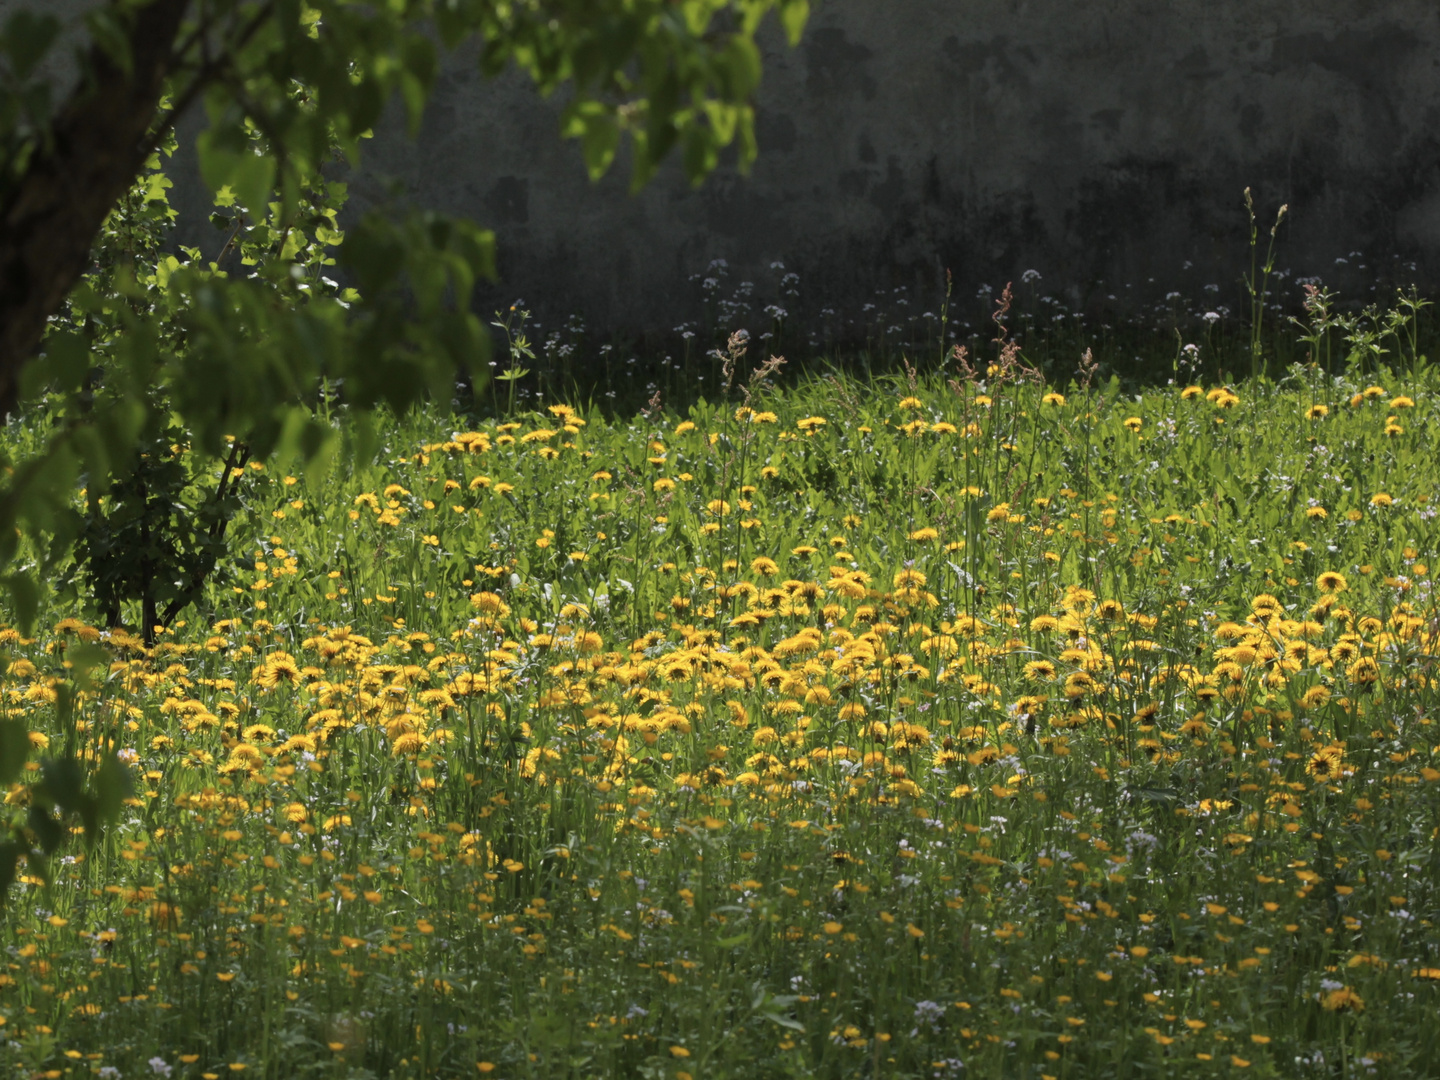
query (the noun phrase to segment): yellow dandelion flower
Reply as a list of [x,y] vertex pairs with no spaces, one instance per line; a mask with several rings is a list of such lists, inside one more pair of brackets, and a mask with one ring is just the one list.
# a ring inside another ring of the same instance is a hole
[[1037,682],[1052,681],[1056,676],[1056,669],[1054,664],[1047,660],[1038,660],[1025,663],[1023,671],[1024,677],[1028,680]]
[[1344,774],[1343,755],[1343,747],[1331,745],[1323,748],[1312,755],[1307,766],[1307,773],[1317,780],[1326,781],[1338,778]]
[[1324,994],[1320,1002],[1323,1009],[1334,1012],[1349,1011],[1358,1013],[1363,1011],[1365,1007],[1365,1002],[1352,988],[1346,986],[1331,990]]
[[264,689],[273,689],[281,683],[298,683],[302,677],[300,668],[292,657],[285,653],[273,653],[255,675],[255,681]]
[[498,594],[486,591],[473,594],[469,597],[471,604],[484,614],[505,618],[511,613],[511,608]]

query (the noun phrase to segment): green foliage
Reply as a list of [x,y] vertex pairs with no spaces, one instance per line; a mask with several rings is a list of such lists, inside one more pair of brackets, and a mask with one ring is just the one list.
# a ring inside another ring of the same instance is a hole
[[[23,197],[36,165],[87,151],[51,138],[57,115],[69,122],[116,104],[105,86],[124,87],[155,152],[139,175],[109,176],[128,190],[96,236],[89,270],[50,265],[33,271],[35,290],[69,298],[48,316],[39,357],[14,357],[27,433],[0,454],[0,570],[21,626],[28,630],[44,583],[61,573],[88,590],[108,623],[135,601],[147,639],[199,595],[222,556],[226,524],[245,498],[235,467],[276,453],[323,465],[338,442],[328,411],[347,408],[362,439],[376,405],[402,411],[426,397],[447,406],[457,371],[486,371],[487,337],[469,302],[477,281],[494,276],[493,236],[470,222],[421,211],[367,216],[344,238],[337,217],[346,192],[324,174],[337,155],[353,161],[390,99],[398,96],[416,127],[445,49],[479,37],[482,69],[493,75],[514,62],[546,93],[569,86],[564,134],[579,137],[591,172],[603,173],[628,135],[637,185],[679,143],[688,175],[698,181],[735,142],[742,166],[754,157],[752,94],[760,75],[754,35],[767,12],[777,8],[793,43],[808,11],[804,0],[621,0],[496,3],[483,0],[396,0],[385,5],[338,0],[151,0],[147,3],[96,4],[83,18],[92,48],[80,54],[79,86],[60,109],[41,64],[61,29],[56,18],[22,10],[6,21],[0,44],[0,205]],[[216,194],[216,222],[230,237],[217,261],[166,244],[172,217],[159,155],[172,152],[174,126],[189,107],[202,101],[209,121],[197,144],[202,179]],[[113,804],[114,780],[101,764],[90,795],[75,778],[85,771],[69,755],[46,768],[29,821],[6,860],[32,840],[37,860],[62,838],[56,820],[78,813],[88,833]],[[141,77],[136,58],[159,56],[169,96],[151,102],[124,78]],[[169,53],[138,36],[156,12],[185,15]],[[328,274],[344,239],[340,264],[355,287],[342,289]],[[0,767],[13,772],[15,748],[5,741]],[[0,245],[24,246],[24,237],[0,231]]]
[[[324,274],[342,240],[336,216],[346,193],[323,173],[337,153],[353,161],[388,100],[397,94],[417,125],[439,61],[435,42],[452,49],[473,36],[482,40],[481,67],[492,75],[514,62],[546,93],[569,86],[564,133],[580,137],[592,172],[603,173],[628,135],[637,184],[649,176],[671,147],[683,144],[686,170],[697,181],[715,165],[721,149],[738,140],[742,165],[754,157],[750,96],[760,78],[754,35],[767,12],[776,8],[793,43],[809,10],[803,0],[661,0],[515,4],[416,0],[377,6],[338,0],[263,2],[221,0],[196,7],[173,60],[172,94],[154,113],[156,146],[163,147],[185,107],[203,98],[209,124],[198,140],[201,173],[217,194],[217,223],[234,231],[222,259],[205,266],[196,252],[162,253],[167,181],[154,158],[97,240],[98,268],[80,282],[25,378],[26,409],[46,408],[57,421],[43,448],[21,461],[0,496],[0,563],[14,563],[22,536],[34,568],[9,575],[50,572],[81,532],[65,494],[82,473],[95,501],[115,473],[129,468],[137,438],[171,411],[198,450],[220,456],[234,434],[259,458],[277,450],[324,458],[330,431],[313,413],[320,404],[405,409],[426,393],[445,403],[457,368],[483,374],[488,339],[467,301],[478,279],[494,276],[493,237],[471,223],[422,212],[368,217],[352,230],[339,261],[357,289],[342,294]],[[3,108],[8,176],[22,177],[31,150],[44,142],[48,104],[34,67],[57,31],[55,20],[22,12],[10,19],[1,50],[11,58]],[[125,69],[132,46],[126,8],[91,10],[86,24],[100,52]]]
[[173,424],[153,435],[143,434],[134,466],[91,506],[75,549],[73,573],[79,576],[103,626],[121,626],[123,605],[131,601],[139,602],[138,625],[148,642],[198,597],[226,553],[224,538],[228,523],[241,507],[249,453],[236,442],[214,477],[193,475],[185,431]]
[[34,883],[48,885],[51,875],[50,861],[74,826],[83,831],[88,845],[93,846],[103,826],[117,817],[122,804],[132,791],[131,775],[112,749],[91,755],[99,764],[88,769],[73,743],[77,695],[96,689],[95,670],[109,664],[110,654],[100,647],[71,641],[67,658],[70,677],[54,686],[56,722],[69,728],[65,753],[30,763],[31,735],[23,720],[0,719],[0,784],[13,785],[28,768],[39,772],[38,782],[10,790],[24,792],[18,805],[28,808],[22,813],[8,812],[0,821],[0,897],[6,896],[23,860]]
[[54,87],[38,71],[61,29],[59,19],[23,8],[12,13],[0,30],[0,115],[0,192],[27,166],[36,143],[43,141],[53,102]]

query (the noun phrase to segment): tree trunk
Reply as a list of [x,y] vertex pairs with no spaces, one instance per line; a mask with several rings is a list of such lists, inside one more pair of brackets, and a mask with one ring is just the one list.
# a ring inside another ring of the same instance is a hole
[[56,114],[49,133],[50,143],[38,145],[22,174],[15,178],[0,207],[0,413],[14,411],[21,370],[37,350],[48,322],[85,271],[93,241],[110,210],[134,180],[151,150],[147,137],[155,124],[163,84],[174,63],[177,34],[192,0],[153,0],[134,14],[128,37],[132,63],[128,73],[93,45],[77,88]]

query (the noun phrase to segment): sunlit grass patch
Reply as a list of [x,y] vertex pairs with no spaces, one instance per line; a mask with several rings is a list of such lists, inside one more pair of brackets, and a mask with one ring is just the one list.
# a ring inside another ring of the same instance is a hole
[[[455,430],[433,416],[391,426],[382,457],[311,483],[268,468],[261,499],[229,532],[246,577],[151,647],[57,607],[33,640],[6,630],[5,708],[30,721],[37,743],[119,746],[138,783],[122,827],[60,868],[56,886],[13,897],[0,999],[8,1055],[29,1074],[478,1076],[1023,1076],[1396,1075],[1426,1071],[1440,969],[1433,845],[1437,818],[1434,389],[1424,378],[1355,384],[1311,375],[1284,384],[1172,387],[1132,398],[1101,388],[936,380],[870,387],[827,381],[752,402],[618,424],[568,408]],[[67,648],[85,638],[107,643],[110,674],[62,730],[55,705]]]

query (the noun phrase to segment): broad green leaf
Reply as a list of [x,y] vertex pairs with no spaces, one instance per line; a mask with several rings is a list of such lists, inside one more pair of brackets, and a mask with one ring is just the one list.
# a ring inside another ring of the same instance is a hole
[[32,632],[39,602],[39,589],[37,583],[29,573],[22,571],[7,575],[5,582],[10,592],[15,609],[16,619],[22,633],[28,634]]
[[125,799],[129,797],[133,788],[130,771],[114,754],[110,754],[103,761],[94,778],[94,805],[100,824],[111,824],[117,819]]
[[128,75],[133,71],[133,57],[131,53],[127,21],[119,5],[107,5],[86,11],[84,21],[93,42],[119,69]]
[[41,780],[36,789],[51,803],[64,813],[80,810],[86,800],[84,771],[79,761],[71,757],[47,758],[42,762]]
[[70,666],[70,677],[81,689],[92,690],[99,685],[94,676],[98,669],[102,675],[113,658],[111,652],[101,644],[82,641],[78,641],[68,646],[65,652],[65,660]]
[[42,851],[46,853],[54,852],[62,841],[66,830],[42,805],[31,805],[26,817],[26,826],[35,836]]
[[31,744],[27,725],[20,720],[6,719],[0,721],[0,785],[8,785],[14,783],[21,775],[24,765],[28,758]]
[[308,484],[316,486],[322,483],[334,461],[341,444],[340,436],[333,426],[313,421],[301,435],[299,445]]
[[717,59],[717,70],[722,78],[721,91],[729,101],[737,101],[748,97],[760,83],[762,67],[760,52],[752,39],[735,34],[731,39],[725,50]]
[[568,137],[577,137],[581,139],[583,155],[592,180],[603,176],[613,162],[620,141],[620,126],[613,112],[599,102],[583,101],[569,108],[563,122],[563,132]]
[[275,181],[276,163],[273,157],[256,152],[247,145],[236,146],[237,137],[233,131],[211,129],[201,134],[196,142],[202,179],[208,188],[216,194],[216,205],[228,205],[224,200],[231,192],[236,201],[253,215],[264,215]]
[[9,888],[15,881],[19,860],[27,854],[26,847],[14,840],[8,840],[0,843],[0,903],[3,903]]
[[90,369],[91,352],[89,342],[78,332],[59,332],[48,337],[45,344],[45,360],[54,388],[63,393],[78,389]]
[[51,15],[39,15],[23,7],[10,16],[0,37],[0,46],[3,50],[14,74],[20,80],[24,81],[44,58],[61,29],[59,21]]

